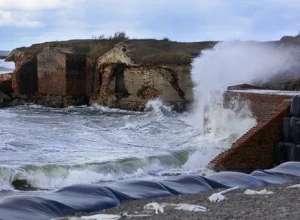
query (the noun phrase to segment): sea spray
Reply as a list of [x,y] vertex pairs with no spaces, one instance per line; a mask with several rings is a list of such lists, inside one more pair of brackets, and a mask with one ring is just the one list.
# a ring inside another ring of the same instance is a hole
[[172,108],[169,106],[164,105],[164,104],[162,100],[158,98],[153,99],[149,100],[146,104],[145,109],[146,112],[150,112],[153,111],[151,112],[158,114],[156,113],[160,114],[159,113],[167,112],[171,113],[172,112]]
[[251,42],[223,42],[217,44],[213,49],[202,51],[202,55],[198,58],[194,60],[193,65],[192,76],[194,84],[194,104],[191,115],[189,116],[188,121],[198,128],[202,134],[208,134],[216,136],[224,136],[234,133],[238,136],[242,135],[248,130],[255,125],[256,121],[251,112],[248,103],[244,101],[240,102],[236,100],[231,109],[224,108],[224,99],[223,94],[228,86],[241,83],[250,83],[254,81],[258,81],[263,84],[277,74],[287,71],[295,64],[292,53],[290,48],[285,49],[276,47],[274,45]]
[[267,82],[277,75],[290,70],[295,67],[295,60],[293,56],[293,50],[290,48],[284,48],[269,44],[250,42],[223,42],[218,44],[212,49],[203,51],[200,57],[195,59],[193,63],[192,76],[194,87],[194,101],[192,109],[185,119],[186,122],[196,128],[199,132],[198,141],[199,148],[191,155],[186,163],[181,167],[187,170],[196,170],[200,168],[204,168],[213,158],[223,151],[229,148],[234,141],[256,125],[256,120],[251,111],[249,101],[236,98],[231,98],[230,103],[226,103],[224,99],[224,94],[228,86],[243,83],[251,83],[255,81],[262,84]]

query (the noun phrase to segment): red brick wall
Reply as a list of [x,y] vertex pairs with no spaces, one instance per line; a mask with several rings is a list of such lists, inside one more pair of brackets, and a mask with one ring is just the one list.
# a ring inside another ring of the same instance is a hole
[[256,118],[258,122],[264,119],[266,116],[277,108],[279,104],[281,104],[283,100],[287,99],[291,99],[291,96],[285,95],[264,94],[250,93],[249,93],[239,92],[241,93],[229,91],[225,93],[225,102],[230,103],[230,100],[235,99],[245,100],[249,100],[250,102],[250,108]]
[[106,64],[92,60],[91,58],[87,58],[86,65],[86,94],[91,97],[94,97],[91,99],[96,99],[100,92],[100,88],[102,83],[102,74],[105,72]]
[[37,70],[38,72],[38,92],[41,94],[65,95],[66,95],[66,55],[61,53],[50,50],[46,50],[41,53],[37,56],[38,64]]
[[91,58],[87,58],[86,61],[86,94],[88,95],[92,95],[94,92],[94,75],[96,71],[95,65],[93,60]]
[[[250,130],[233,144],[230,149],[222,153],[210,162],[209,167],[219,170],[251,171],[257,169],[264,169],[272,167],[273,159],[273,148],[275,143],[281,139],[282,119],[289,115],[290,103],[283,100],[287,99],[291,99],[291,96],[270,95],[262,94],[241,93],[239,98],[250,100],[254,115],[258,117],[258,124]],[[226,95],[233,97],[237,95],[230,93]]]
[[112,72],[112,65],[107,65],[105,64],[99,67],[100,74],[99,77],[100,77],[98,80],[98,76],[95,80],[96,82],[99,81],[99,87],[95,88],[96,92],[97,90],[101,91],[99,93],[98,101],[103,104],[107,105],[108,97],[109,95],[114,94],[115,91],[113,90],[116,88],[110,88],[110,84],[114,85],[114,82],[112,82],[111,84]]

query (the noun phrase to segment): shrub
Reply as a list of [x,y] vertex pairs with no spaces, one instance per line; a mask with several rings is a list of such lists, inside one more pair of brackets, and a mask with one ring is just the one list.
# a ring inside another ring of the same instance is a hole
[[100,44],[91,44],[89,48],[89,51],[87,55],[94,60],[95,60],[99,57],[105,53],[112,48],[111,47],[111,46],[99,43]]

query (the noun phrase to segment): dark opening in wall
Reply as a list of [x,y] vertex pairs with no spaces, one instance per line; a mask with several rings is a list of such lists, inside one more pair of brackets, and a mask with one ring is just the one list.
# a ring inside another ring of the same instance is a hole
[[118,99],[119,98],[125,98],[129,96],[130,96],[130,94],[127,89],[125,85],[124,78],[124,71],[126,67],[126,65],[124,64],[115,64],[112,69],[113,72],[112,77],[116,76],[115,77],[115,93]]
[[34,59],[33,60],[27,63],[23,64],[21,68],[18,72],[17,79],[18,90],[20,94],[32,95],[36,93],[37,91],[38,86],[37,73],[37,61],[38,60]]
[[86,91],[85,85],[86,86],[85,80],[86,82],[86,58],[85,56],[77,55],[67,55],[66,60],[66,91],[67,95],[84,95]]

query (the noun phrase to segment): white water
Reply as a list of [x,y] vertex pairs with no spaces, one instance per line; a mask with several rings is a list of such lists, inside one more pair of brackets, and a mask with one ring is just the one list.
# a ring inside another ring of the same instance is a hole
[[292,48],[279,48],[271,45],[249,42],[223,42],[218,44],[211,50],[202,51],[202,56],[194,60],[192,75],[195,86],[194,91],[194,97],[195,101],[192,113],[188,118],[188,122],[195,126],[198,126],[202,134],[208,133],[217,137],[224,137],[237,132],[239,137],[256,124],[249,107],[249,103],[235,101],[232,103],[233,109],[227,109],[223,108],[223,93],[228,86],[244,83],[250,83],[254,81],[262,83],[268,82],[271,78],[275,76],[279,73],[283,73],[291,70],[297,63]]
[[226,139],[220,140],[208,135],[201,136],[198,129],[189,125],[185,121],[185,116],[173,112],[167,107],[162,105],[161,100],[154,100],[148,103],[149,112],[141,113],[110,109],[99,106],[69,108],[65,109],[54,109],[33,105],[19,107],[0,110],[1,125],[0,130],[0,137],[2,141],[0,145],[0,190],[13,190],[13,181],[20,180],[25,180],[34,188],[53,190],[65,186],[78,183],[88,183],[114,181],[131,178],[139,178],[154,179],[161,178],[165,175],[209,172],[204,168],[210,160],[224,149],[229,147],[233,139]]

